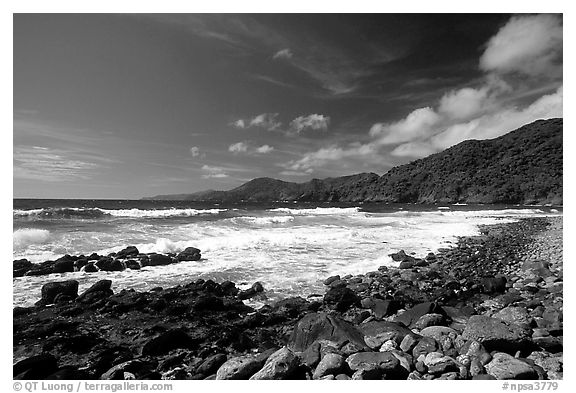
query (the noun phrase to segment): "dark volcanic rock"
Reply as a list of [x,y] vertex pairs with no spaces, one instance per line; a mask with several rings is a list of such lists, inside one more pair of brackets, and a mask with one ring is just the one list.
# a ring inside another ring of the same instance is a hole
[[116,256],[118,258],[124,258],[135,257],[139,254],[139,250],[134,246],[129,246],[117,253]]
[[229,359],[221,365],[216,374],[216,380],[239,380],[248,379],[262,368],[262,361],[251,355],[246,355]]
[[407,335],[415,338],[419,338],[419,336],[411,331],[411,330],[397,323],[384,321],[372,321],[360,325],[359,328],[364,337],[364,342],[371,348],[377,348],[385,342],[389,340],[394,340],[399,345]]
[[462,335],[465,340],[475,340],[483,344],[489,350],[496,350],[513,351],[525,349],[529,346],[531,332],[529,328],[514,324],[498,319],[482,315],[475,315],[470,318]]
[[496,293],[504,293],[506,290],[506,285],[507,279],[503,276],[496,277],[490,277],[482,279],[482,283],[485,293],[493,294]]
[[178,261],[197,261],[201,259],[201,251],[198,249],[194,247],[187,247],[186,249],[179,253],[176,257]]
[[167,265],[173,263],[172,258],[166,255],[153,253],[148,255],[149,262],[149,266],[156,266]]
[[50,304],[54,303],[56,296],[60,295],[64,295],[69,297],[73,299],[78,296],[78,287],[79,283],[75,280],[66,280],[68,281],[52,282],[43,285],[41,291],[42,297],[39,303],[43,305]]
[[352,343],[363,349],[368,349],[363,339],[363,334],[351,324],[337,317],[323,313],[310,313],[300,320],[295,327],[287,345],[292,350],[301,352],[306,350],[310,346],[317,340],[328,340],[342,344],[346,342]]
[[56,260],[53,267],[53,273],[61,273],[72,272],[74,271],[74,267],[75,259],[70,256],[68,254]]
[[526,361],[514,357],[505,353],[498,352],[494,354],[492,361],[485,366],[488,374],[499,380],[507,379],[522,380],[530,380],[539,379],[536,369]]
[[275,352],[269,356],[264,365],[260,370],[250,377],[251,380],[275,380],[290,379],[297,369],[300,364],[299,358],[288,348],[284,347]]
[[349,356],[346,361],[350,369],[356,372],[361,371],[368,371],[371,375],[372,379],[396,379],[403,376],[406,377],[408,373],[400,366],[400,362],[394,355],[389,352],[361,352]]
[[216,373],[219,368],[227,359],[227,355],[219,353],[221,354],[216,354],[211,356],[204,360],[204,361],[196,370],[196,372],[206,376],[212,375],[212,374]]
[[13,367],[13,379],[43,379],[54,372],[58,369],[57,360],[54,356],[48,353],[44,353],[39,355],[29,357],[14,364]]
[[149,341],[142,347],[142,356],[153,355],[151,356],[165,354],[174,349],[181,348],[188,349],[193,348],[196,344],[194,340],[182,329],[176,328],[163,333]]
[[408,327],[415,327],[416,323],[423,315],[428,314],[437,314],[446,315],[445,311],[435,302],[425,302],[416,305],[398,316],[394,320],[395,322],[399,322],[403,324]]
[[86,304],[91,304],[97,301],[110,297],[114,293],[111,289],[112,280],[100,280],[94,284],[79,296],[75,301]]
[[338,311],[343,311],[347,310],[350,306],[354,305],[358,305],[360,300],[356,293],[350,289],[346,287],[341,287],[337,288],[332,288],[325,294],[324,298],[324,302],[332,307]]

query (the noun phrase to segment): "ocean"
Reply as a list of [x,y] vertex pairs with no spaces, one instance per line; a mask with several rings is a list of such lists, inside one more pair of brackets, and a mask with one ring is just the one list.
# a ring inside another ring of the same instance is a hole
[[164,266],[148,267],[135,271],[85,273],[80,272],[13,278],[13,305],[29,306],[39,299],[42,285],[50,281],[77,279],[80,284],[80,292],[102,278],[112,279],[114,292],[126,288],[145,290],[160,286],[169,287],[203,278],[220,282],[229,280],[244,288],[259,280],[264,286],[269,301],[289,296],[305,296],[324,293],[323,280],[332,275],[360,274],[376,270],[381,265],[396,266],[388,254],[402,249],[419,257],[454,244],[458,236],[479,235],[478,225],[513,221],[521,217],[562,215],[562,208],[549,206],[435,205],[388,204],[275,203],[257,204],[212,204],[182,201],[73,200],[14,199],[13,207],[13,258],[41,262],[58,258],[65,254],[77,255],[106,254],[133,245],[143,252],[177,252],[189,246],[201,248],[202,260]]

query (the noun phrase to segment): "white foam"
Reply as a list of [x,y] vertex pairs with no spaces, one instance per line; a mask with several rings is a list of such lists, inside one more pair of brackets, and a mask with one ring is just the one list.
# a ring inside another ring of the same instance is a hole
[[24,248],[30,245],[35,244],[40,244],[44,243],[48,241],[50,237],[50,233],[48,230],[40,229],[19,229],[13,232],[13,244],[15,248]]
[[284,208],[279,208],[268,210],[274,212],[279,212],[288,213],[294,215],[304,215],[308,216],[321,215],[348,215],[358,213],[360,209],[359,207],[343,208],[338,208],[334,207],[330,208],[322,208],[319,207],[315,208],[298,209]]
[[294,221],[294,216],[281,216],[261,217],[257,217],[247,216],[245,217],[238,217],[231,219],[235,222],[243,222],[256,225],[262,225],[283,224],[288,223]]
[[99,209],[107,214],[118,217],[150,218],[175,217],[185,217],[203,215],[214,215],[227,210],[225,209],[174,209],[146,210],[133,208],[135,209]]

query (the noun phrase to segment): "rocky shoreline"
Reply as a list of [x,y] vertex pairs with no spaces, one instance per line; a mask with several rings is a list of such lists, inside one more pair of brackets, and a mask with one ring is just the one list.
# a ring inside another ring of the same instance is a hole
[[[515,223],[481,227],[482,236],[459,239],[455,247],[419,259],[402,251],[391,256],[400,263],[398,268],[380,267],[377,271],[355,276],[326,278],[326,292],[321,299],[288,298],[256,310],[243,303],[246,298],[265,296],[265,291],[260,282],[241,292],[233,282],[218,283],[202,280],[170,288],[156,288],[143,292],[124,290],[114,294],[109,280],[100,281],[78,296],[78,282],[72,280],[48,284],[42,288],[42,299],[33,307],[15,307],[13,314],[14,379],[410,379],[563,379],[563,306],[562,217],[523,219]],[[65,257],[57,264],[68,269],[84,269],[91,264],[99,268],[132,268],[155,259],[169,263],[200,257],[200,251],[191,247],[183,255],[149,256],[128,248],[112,256]],[[54,272],[57,263],[33,266],[21,260],[13,262],[15,275]]]

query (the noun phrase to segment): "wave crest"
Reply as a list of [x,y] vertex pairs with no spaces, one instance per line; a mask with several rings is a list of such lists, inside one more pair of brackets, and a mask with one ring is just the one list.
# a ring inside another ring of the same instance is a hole
[[13,219],[20,219],[26,218],[33,219],[69,219],[80,218],[89,219],[107,217],[157,218],[178,217],[188,217],[193,216],[219,214],[227,209],[170,209],[144,210],[135,208],[131,209],[111,209],[89,208],[46,208],[42,209],[22,210],[17,209],[13,211]]
[[15,248],[23,248],[29,245],[34,244],[39,244],[47,242],[50,237],[50,233],[48,230],[38,229],[19,229],[13,232],[13,244]]

